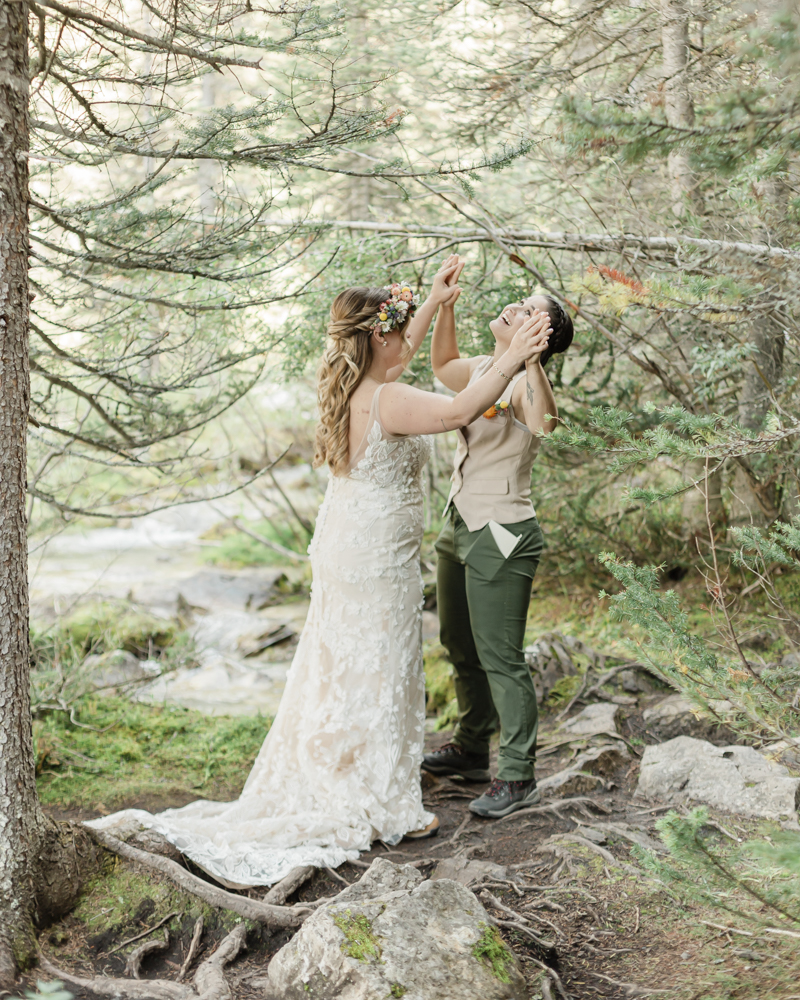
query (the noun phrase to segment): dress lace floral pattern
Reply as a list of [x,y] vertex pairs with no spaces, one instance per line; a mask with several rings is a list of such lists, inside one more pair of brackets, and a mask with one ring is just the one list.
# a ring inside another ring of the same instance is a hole
[[155,815],[132,809],[91,823],[105,830],[133,819],[159,831],[197,864],[227,885],[272,885],[297,865],[335,866],[355,858],[377,838],[393,845],[408,831],[425,826],[433,818],[422,806],[419,776],[424,734],[424,684],[421,636],[422,583],[418,558],[423,527],[421,471],[429,456],[429,443],[422,437],[390,438],[374,415],[363,456],[347,477],[331,477],[309,550],[313,574],[310,611],[287,680],[279,711],[238,800],[231,803],[200,801]]

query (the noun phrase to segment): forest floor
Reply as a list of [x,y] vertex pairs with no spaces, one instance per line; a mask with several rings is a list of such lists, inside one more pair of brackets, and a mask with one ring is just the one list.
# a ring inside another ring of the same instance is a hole
[[[523,964],[532,1000],[548,999],[536,959],[556,970],[573,1000],[659,995],[684,1000],[787,1000],[800,997],[800,952],[795,943],[739,936],[724,929],[736,923],[726,911],[688,901],[671,885],[646,872],[630,841],[609,826],[659,839],[655,824],[667,807],[634,799],[639,760],[646,744],[659,741],[644,725],[642,710],[670,692],[664,690],[640,696],[619,710],[618,730],[627,751],[618,768],[603,775],[603,789],[579,793],[582,800],[487,822],[471,815],[467,805],[484,787],[423,776],[424,802],[442,821],[439,838],[387,847],[379,842],[356,864],[343,865],[334,875],[320,870],[288,902],[328,897],[360,876],[373,857],[413,864],[429,876],[441,860],[457,857],[505,866],[505,877],[491,876],[488,888],[471,885],[496,919],[509,919],[502,907],[523,915],[545,946],[506,926],[501,932]],[[177,706],[155,706],[95,695],[80,699],[77,727],[62,713],[45,714],[35,723],[41,795],[53,816],[83,821],[127,806],[157,811],[201,797],[232,799],[238,792],[269,726],[268,717],[212,717]],[[128,941],[162,923],[169,931],[169,948],[143,962],[143,978],[174,979],[186,956],[197,916],[205,917],[201,961],[240,918],[209,908],[157,873],[109,856],[108,871],[87,889],[77,910],[41,934],[42,951],[56,967],[79,976],[123,976],[127,957],[138,942]],[[533,595],[528,639],[557,628],[609,653],[623,649],[624,629],[612,623],[594,591],[563,587],[561,594]],[[248,925],[247,951],[228,968],[227,977],[236,1000],[256,1000],[269,958],[290,938],[290,932],[269,933],[257,924]],[[557,716],[574,689],[567,683],[543,705],[539,779],[565,768],[577,752],[575,744],[552,745]],[[440,649],[434,639],[426,644],[430,701],[436,703],[439,719],[430,718],[429,748],[446,742],[451,732],[441,726],[452,707]],[[770,836],[779,825],[711,812],[720,828],[739,842]],[[52,977],[35,970],[21,984],[19,994]],[[68,985],[78,1000],[95,1000],[91,991]],[[702,603],[696,600],[691,615],[703,617]],[[560,800],[545,798],[541,806],[555,806]],[[735,898],[719,901],[736,909]],[[209,878],[185,861],[193,873]]]

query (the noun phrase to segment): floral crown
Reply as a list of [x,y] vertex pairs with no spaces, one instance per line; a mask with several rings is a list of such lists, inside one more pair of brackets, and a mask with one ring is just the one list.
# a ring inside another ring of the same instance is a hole
[[370,329],[370,333],[381,334],[387,334],[395,327],[400,325],[413,315],[419,303],[419,299],[408,285],[393,283],[389,289],[389,297],[381,304],[375,320]]

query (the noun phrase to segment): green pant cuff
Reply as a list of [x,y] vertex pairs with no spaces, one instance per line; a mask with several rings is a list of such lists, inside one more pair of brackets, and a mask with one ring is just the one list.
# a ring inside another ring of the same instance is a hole
[[490,744],[488,740],[483,743],[473,741],[456,732],[453,736],[450,741],[466,752],[477,754],[488,754],[490,749]]
[[517,766],[510,767],[501,765],[498,768],[497,777],[501,780],[510,782],[513,781],[528,781],[535,777],[535,769],[533,764],[528,768],[521,768]]

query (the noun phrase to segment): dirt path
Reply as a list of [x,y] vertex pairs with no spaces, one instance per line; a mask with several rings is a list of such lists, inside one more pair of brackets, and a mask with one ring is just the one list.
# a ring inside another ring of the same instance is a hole
[[[643,728],[641,712],[630,710],[618,722],[621,741],[601,736],[547,749],[554,742],[552,720],[543,720],[543,749],[537,773],[540,782],[571,764],[582,746],[616,745],[599,777],[545,798],[536,809],[492,822],[471,815],[467,805],[485,786],[423,776],[424,802],[442,821],[439,837],[423,842],[404,842],[392,848],[377,842],[356,864],[344,864],[335,874],[319,870],[288,902],[308,901],[333,895],[360,877],[375,857],[415,865],[424,875],[436,877],[438,864],[449,859],[450,868],[477,862],[470,887],[500,924],[503,936],[522,962],[532,1000],[559,995],[540,983],[542,961],[558,973],[571,1000],[620,999],[641,996],[667,996],[682,1000],[755,1000],[786,997],[797,991],[784,988],[796,964],[781,942],[759,943],[758,954],[742,946],[742,939],[719,933],[701,922],[725,920],[719,912],[684,903],[644,870],[633,850],[632,839],[659,841],[655,823],[668,807],[634,801],[640,753],[657,738]],[[73,914],[41,936],[43,949],[56,966],[77,975],[124,976],[129,938],[148,931],[171,914],[169,948],[146,959],[141,976],[174,980],[187,955],[198,915],[204,915],[205,928],[198,960],[203,960],[232,928],[235,917],[205,908],[158,874],[116,861]],[[263,997],[262,981],[270,958],[290,939],[290,931],[270,934],[256,924],[248,929],[247,950],[226,972],[235,999]],[[757,828],[737,817],[717,817],[746,838]],[[429,750],[447,741],[448,732],[428,735]],[[70,987],[78,1000],[96,1000],[91,992]],[[194,874],[204,875],[189,862],[180,859]],[[247,894],[261,900],[263,888]]]
[[[631,802],[637,764],[633,757],[604,779],[607,789],[573,796],[579,803],[500,821],[483,821],[469,812],[468,803],[484,786],[424,776],[424,803],[441,818],[440,837],[424,842],[404,842],[392,849],[379,842],[354,865],[346,864],[337,871],[338,879],[323,871],[297,893],[296,900],[309,900],[333,894],[360,876],[373,858],[380,856],[397,863],[414,863],[424,875],[433,874],[438,863],[447,858],[491,862],[507,869],[489,880],[488,891],[501,903],[518,912],[533,902],[542,906],[527,913],[531,929],[552,947],[538,945],[513,928],[502,932],[524,964],[531,986],[531,997],[542,994],[533,987],[541,973],[530,957],[556,968],[572,998],[625,997],[625,989],[601,978],[637,983],[668,982],[680,977],[680,954],[694,946],[675,937],[653,937],[647,908],[659,906],[650,890],[644,910],[635,875],[574,842],[561,845],[562,856],[535,852],[551,836],[579,831],[600,840],[591,822],[626,823],[654,836],[654,814]],[[154,925],[170,909],[183,907],[170,886],[147,872],[148,892],[118,872],[119,884],[98,888],[96,897],[45,936],[45,946],[55,964],[74,972],[124,975],[125,950],[115,951],[123,940]],[[248,933],[248,953],[231,967],[229,976],[235,997],[244,1000],[261,995],[257,984],[271,956],[289,939],[288,931],[271,936],[258,927]],[[188,950],[196,915],[188,910],[180,915],[179,931],[171,937],[169,949],[147,960],[143,976],[174,978]],[[543,758],[540,778],[564,768],[574,751],[568,746]],[[602,847],[624,866],[632,862],[628,846],[611,838]],[[224,920],[211,917],[205,936],[209,946],[228,930]],[[124,902],[116,925],[95,915],[116,906],[114,892]],[[495,917],[508,920],[508,914],[493,906],[483,890],[472,884]],[[430,735],[429,749],[443,744],[448,734]],[[91,992],[75,990],[77,1000],[94,1000]],[[521,876],[517,890],[509,882],[514,876]],[[251,895],[260,899],[264,890],[254,890]]]

